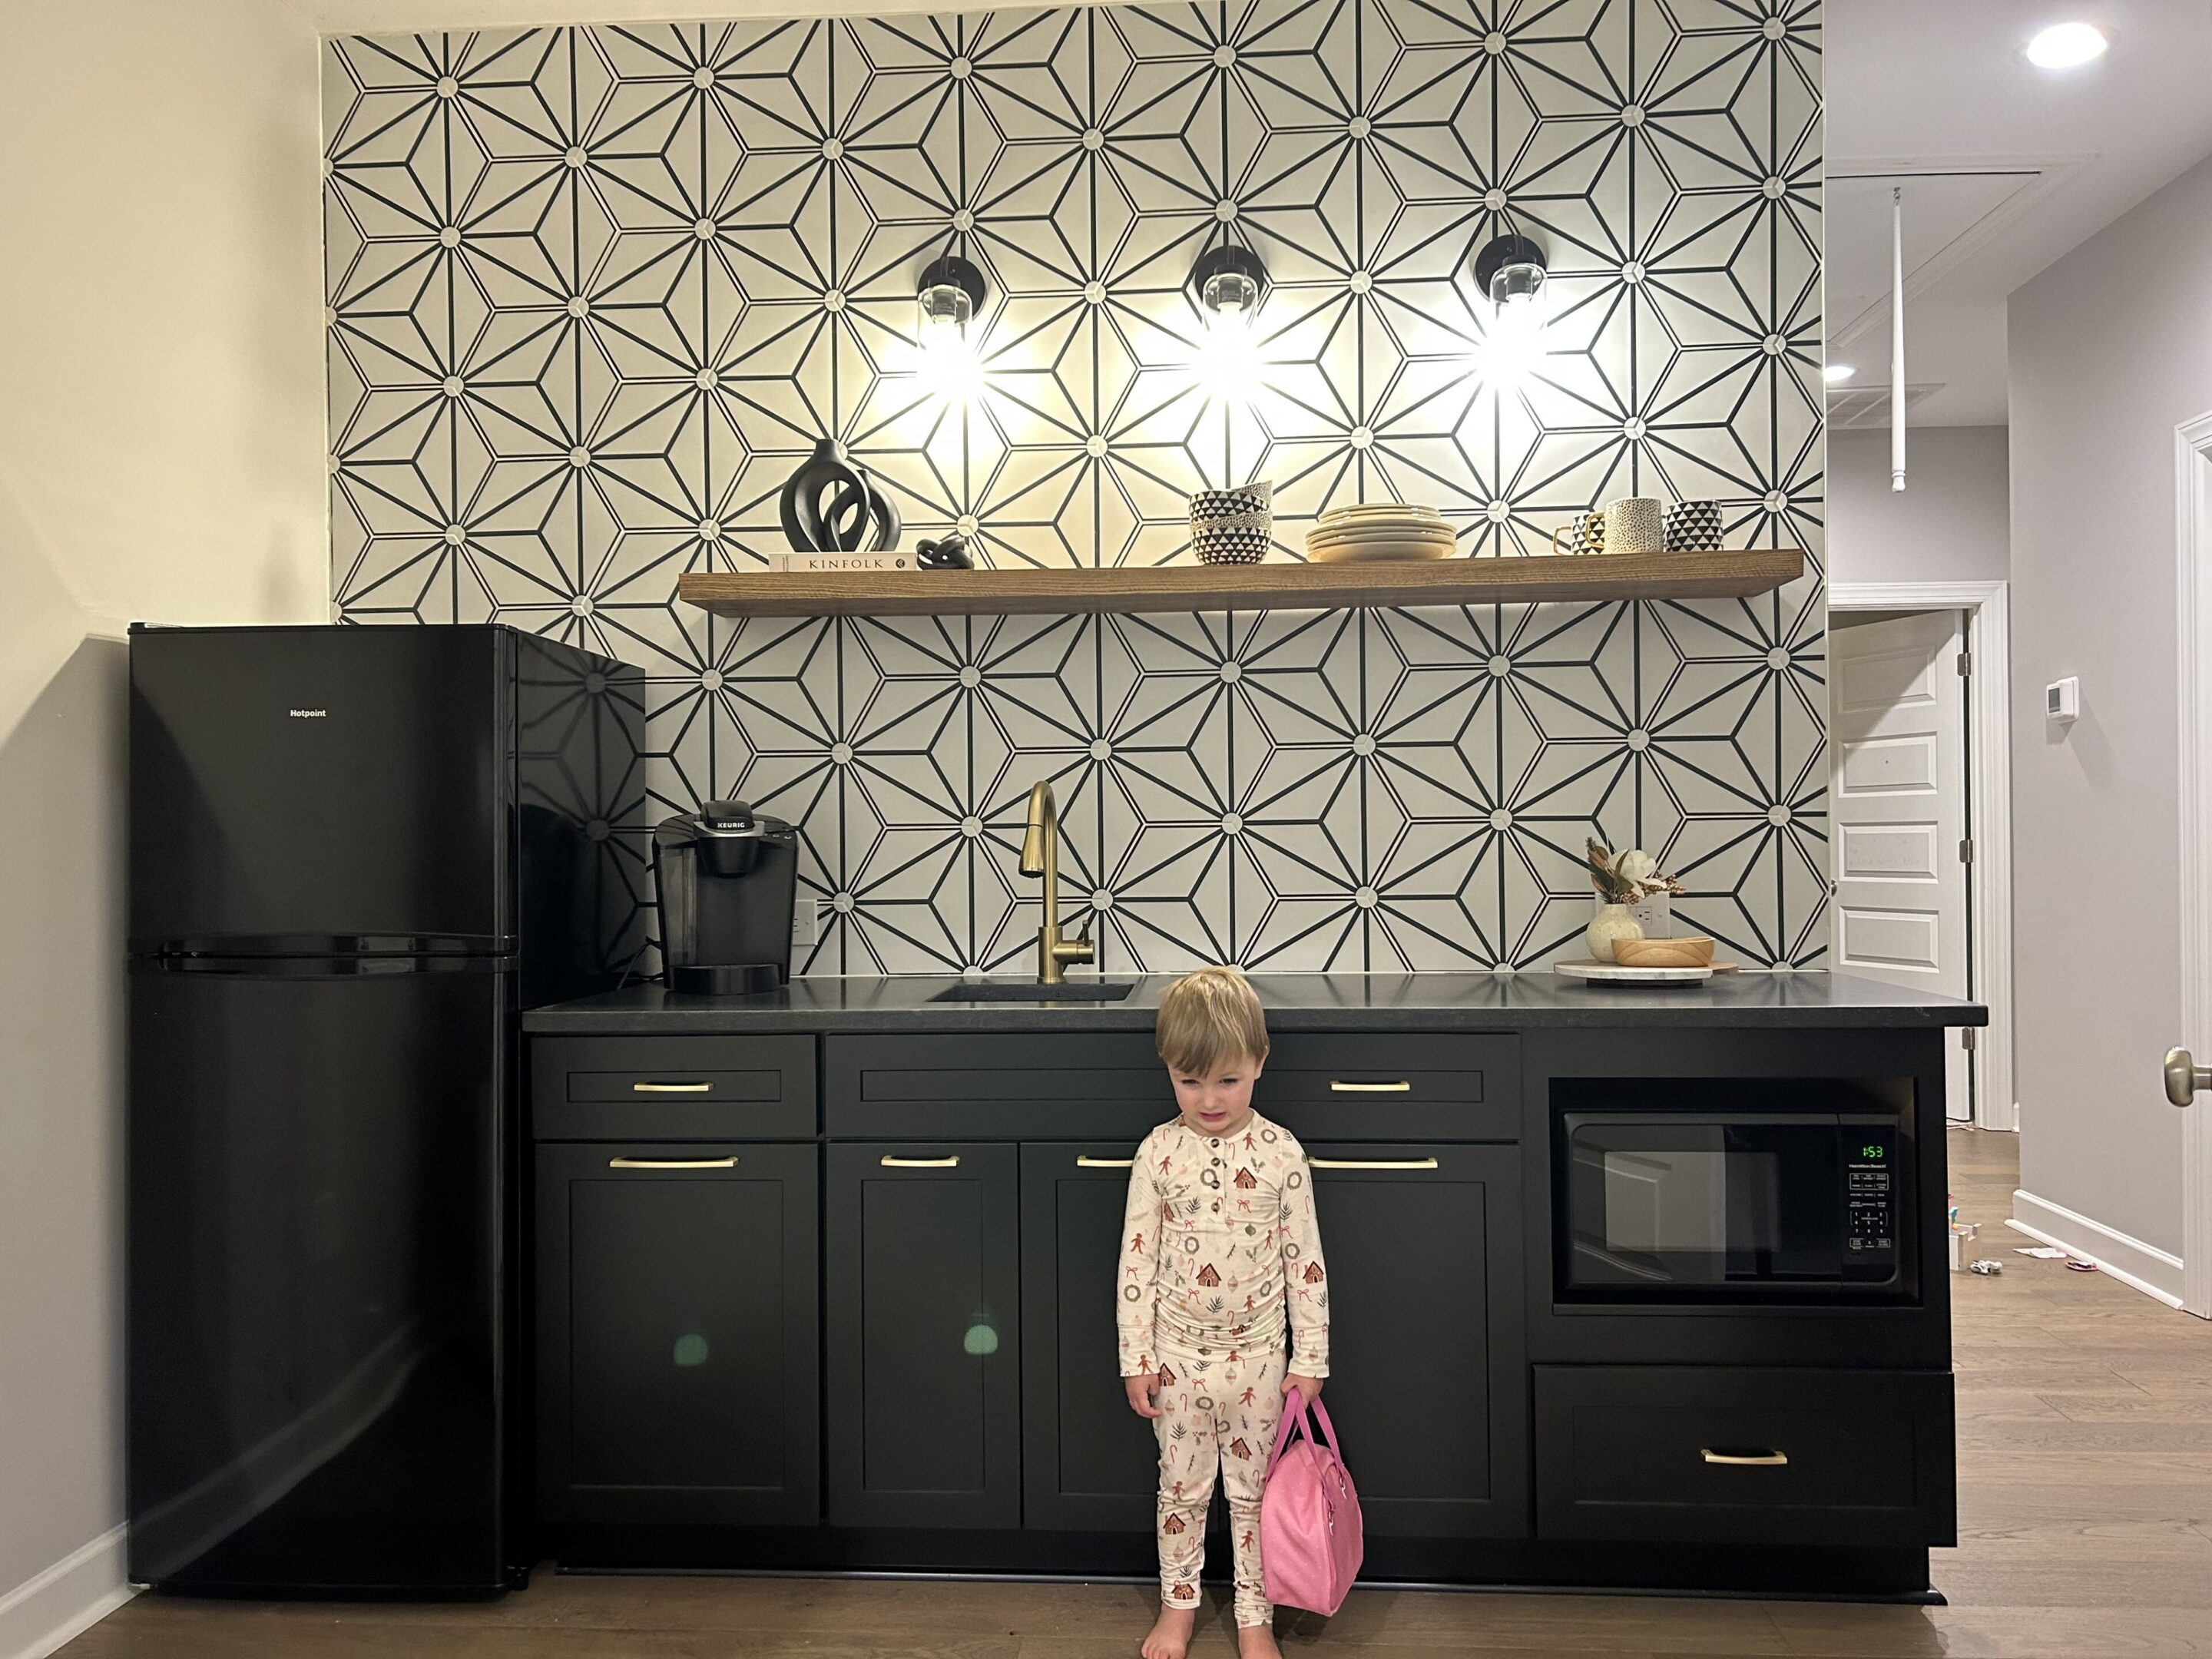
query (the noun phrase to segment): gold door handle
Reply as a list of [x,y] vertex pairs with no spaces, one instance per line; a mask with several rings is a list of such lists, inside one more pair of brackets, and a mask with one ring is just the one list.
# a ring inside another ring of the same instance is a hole
[[885,1155],[879,1159],[881,1166],[888,1168],[948,1168],[958,1166],[960,1160],[957,1155],[931,1158],[908,1158]]
[[1364,1170],[1431,1170],[1439,1168],[1438,1160],[1433,1157],[1421,1158],[1398,1160],[1339,1160],[1310,1157],[1308,1163],[1314,1169]]
[[1334,1092],[1370,1093],[1399,1093],[1410,1092],[1412,1085],[1409,1080],[1370,1082],[1332,1079],[1329,1087]]
[[1707,1464],[1751,1467],[1781,1467],[1790,1462],[1786,1454],[1776,1449],[1751,1450],[1747,1449],[1732,1451],[1711,1448],[1701,1448],[1701,1457]]
[[632,1083],[633,1092],[653,1094],[700,1094],[711,1092],[713,1088],[712,1081],[702,1081],[673,1083],[642,1081]]
[[739,1161],[735,1155],[714,1158],[689,1159],[657,1159],[615,1157],[610,1160],[608,1168],[635,1170],[693,1170],[735,1168]]
[[1134,1158],[1103,1158],[1084,1155],[1079,1155],[1074,1161],[1078,1168],[1115,1169],[1126,1169],[1133,1167]]

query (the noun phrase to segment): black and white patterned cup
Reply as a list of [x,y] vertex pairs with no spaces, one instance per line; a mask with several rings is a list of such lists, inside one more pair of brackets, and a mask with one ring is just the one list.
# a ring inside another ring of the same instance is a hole
[[1605,514],[1594,511],[1580,514],[1565,525],[1555,528],[1552,535],[1553,551],[1556,554],[1589,555],[1604,553],[1606,545]]
[[1194,526],[1212,521],[1272,515],[1272,482],[1261,482],[1231,489],[1195,492],[1189,498],[1189,517]]
[[1610,554],[1638,555],[1662,551],[1665,544],[1665,504],[1656,497],[1625,497],[1608,503],[1604,509],[1604,550]]
[[1722,520],[1719,502],[1710,500],[1679,501],[1667,510],[1665,526],[1665,550],[1669,552],[1717,551],[1721,545]]
[[1216,524],[1194,527],[1193,547],[1200,562],[1211,565],[1244,565],[1262,562],[1273,544],[1269,530]]

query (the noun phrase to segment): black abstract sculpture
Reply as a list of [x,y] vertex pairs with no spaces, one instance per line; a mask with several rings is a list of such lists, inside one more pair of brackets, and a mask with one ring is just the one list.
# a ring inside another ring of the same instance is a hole
[[781,490],[780,503],[781,526],[793,550],[802,552],[891,551],[897,546],[902,524],[895,506],[858,466],[840,459],[832,439],[820,439],[811,456],[796,470]]
[[973,560],[967,550],[965,538],[956,532],[950,532],[939,539],[919,541],[915,550],[918,568],[932,569],[969,569],[973,568]]

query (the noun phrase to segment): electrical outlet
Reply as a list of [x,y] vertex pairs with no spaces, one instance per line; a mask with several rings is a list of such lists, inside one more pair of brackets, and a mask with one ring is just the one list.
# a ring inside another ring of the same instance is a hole
[[801,891],[795,901],[792,940],[795,950],[811,949],[819,942],[824,902],[813,895]]

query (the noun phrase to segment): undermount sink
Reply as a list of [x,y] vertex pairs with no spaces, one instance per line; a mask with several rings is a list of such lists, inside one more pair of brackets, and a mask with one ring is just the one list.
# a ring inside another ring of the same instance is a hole
[[1073,981],[1056,985],[1041,983],[980,981],[955,984],[928,999],[933,1002],[1101,1002],[1124,1000],[1133,988],[1133,983],[1093,981]]

